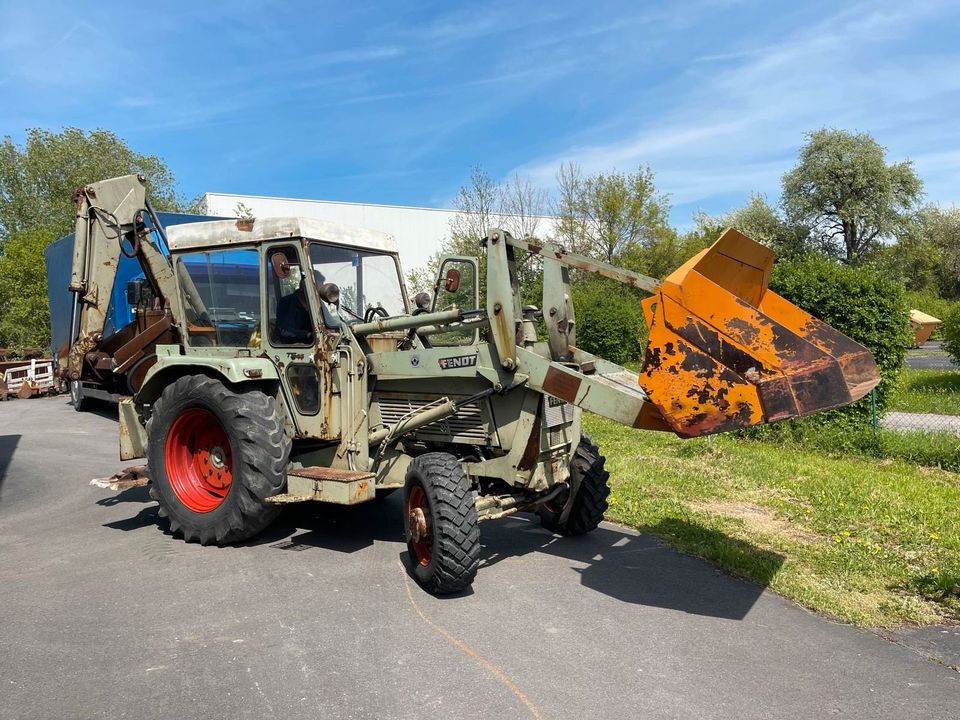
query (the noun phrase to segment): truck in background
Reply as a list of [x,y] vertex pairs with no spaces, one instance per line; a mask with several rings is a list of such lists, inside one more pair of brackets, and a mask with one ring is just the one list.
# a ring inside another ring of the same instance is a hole
[[[100,377],[85,377],[72,381],[62,377],[61,366],[77,333],[78,316],[74,312],[76,301],[75,294],[69,290],[74,249],[75,233],[70,233],[49,244],[44,251],[47,280],[47,290],[50,312],[51,356],[55,378],[62,379],[64,389],[68,387],[75,410],[82,411],[89,400],[99,400],[116,403],[121,395],[134,394],[138,377],[141,381],[155,358],[149,354],[138,361],[125,378],[126,387],[119,387],[109,372]],[[103,332],[104,338],[116,335],[134,322],[144,273],[136,258],[121,254],[119,261]],[[156,218],[162,227],[221,219],[222,217],[180,213],[156,212]],[[168,248],[162,247],[163,252],[168,253]]]

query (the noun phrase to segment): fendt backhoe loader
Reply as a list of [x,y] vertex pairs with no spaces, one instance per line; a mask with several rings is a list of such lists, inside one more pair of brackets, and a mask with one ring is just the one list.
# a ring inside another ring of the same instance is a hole
[[[496,229],[484,240],[487,297],[480,304],[476,258],[443,258],[434,293],[408,299],[392,237],[362,229],[305,218],[212,221],[161,229],[147,202],[143,176],[125,176],[79,189],[71,290],[77,299],[77,333],[64,365],[69,380],[141,367],[135,394],[120,401],[120,454],[123,459],[146,457],[152,492],[173,533],[203,544],[230,544],[258,534],[290,503],[313,501],[352,504],[372,500],[378,491],[404,487],[404,522],[412,573],[431,593],[459,592],[473,581],[479,562],[479,522],[521,511],[537,511],[545,528],[575,536],[596,528],[606,508],[608,474],[598,449],[581,431],[582,409],[631,426],[693,437],[804,415],[853,402],[880,380],[868,350],[766,289],[773,253],[732,229],[661,282]],[[643,303],[651,339],[639,374],[577,348],[569,269],[609,277],[652,293]],[[120,339],[101,336],[119,253],[137,257],[145,272],[135,320]],[[514,265],[524,252],[543,258],[543,309],[521,306]],[[547,340],[538,340],[537,323],[541,317]]]

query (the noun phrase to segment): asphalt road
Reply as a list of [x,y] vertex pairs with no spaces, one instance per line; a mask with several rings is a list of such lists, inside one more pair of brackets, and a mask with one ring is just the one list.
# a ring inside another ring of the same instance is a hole
[[960,369],[944,349],[942,341],[928,341],[916,350],[908,350],[905,362],[908,368],[920,370],[953,370]]
[[114,496],[87,484],[118,469],[115,422],[109,414],[75,414],[63,398],[0,403],[0,718],[441,718],[590,718],[957,718],[960,714],[960,674],[894,642],[818,618],[762,588],[723,575],[699,560],[674,552],[651,538],[606,525],[586,538],[556,539],[526,515],[484,525],[482,569],[470,595],[442,600],[425,595],[403,572],[399,496],[355,508],[318,507],[290,512],[259,542],[222,549],[189,545],[158,530],[156,510],[142,488]]

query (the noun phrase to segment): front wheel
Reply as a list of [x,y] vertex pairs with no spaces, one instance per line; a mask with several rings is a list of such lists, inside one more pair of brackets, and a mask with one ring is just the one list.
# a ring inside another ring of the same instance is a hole
[[148,426],[148,461],[151,477],[151,496],[159,503],[161,514],[169,519],[171,531],[189,542],[224,545],[248,539],[265,529],[279,514],[279,508],[264,503],[267,497],[283,492],[286,466],[291,446],[290,439],[286,436],[275,400],[258,390],[234,391],[215,379],[204,376],[184,376],[166,388],[154,406]]
[[71,400],[75,411],[79,412],[83,411],[86,405],[86,399],[83,393],[82,383],[78,380],[74,380],[69,382],[69,386]]
[[458,460],[450,454],[437,452],[421,455],[411,462],[406,474],[404,491],[405,503],[404,523],[412,574],[425,589],[437,595],[459,592],[470,586],[475,577],[479,563],[480,547],[480,535],[473,490]]
[[567,517],[563,518],[563,510],[569,498],[568,492],[563,494],[554,501],[543,504],[538,511],[544,527],[558,534],[570,536],[582,535],[595,529],[603,519],[607,506],[609,473],[604,469],[605,459],[588,436],[583,435],[571,461],[570,468],[572,481],[579,483],[579,490],[574,498]]

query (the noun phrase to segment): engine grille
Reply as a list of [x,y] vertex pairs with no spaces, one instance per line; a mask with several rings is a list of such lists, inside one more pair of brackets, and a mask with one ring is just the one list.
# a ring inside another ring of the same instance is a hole
[[568,403],[550,396],[546,396],[543,419],[545,427],[552,428],[572,422],[574,418],[574,408]]
[[[490,423],[483,407],[477,402],[463,407],[454,415],[443,420],[435,422],[417,430],[415,434],[424,439],[442,441],[452,441],[461,443],[485,445],[490,438]],[[406,415],[436,398],[378,397],[378,402],[382,424],[393,425]]]

